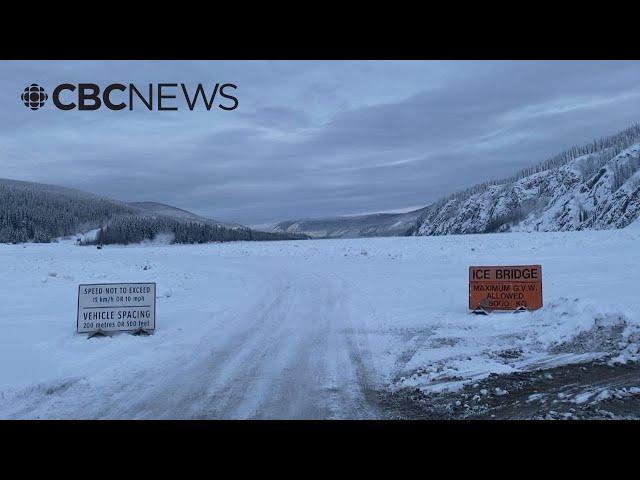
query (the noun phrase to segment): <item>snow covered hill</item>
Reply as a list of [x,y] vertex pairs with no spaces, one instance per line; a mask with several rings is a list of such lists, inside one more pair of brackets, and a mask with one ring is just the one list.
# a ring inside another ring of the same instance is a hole
[[125,203],[69,188],[30,182],[0,179],[0,242],[20,243],[29,241],[48,242],[55,238],[88,231],[105,224],[109,219],[122,215],[134,215],[137,211]]
[[[303,238],[299,235],[264,232],[253,230],[238,224],[222,222],[197,215],[182,209],[155,202],[137,202],[127,203],[74,189],[31,182],[0,179],[0,243],[15,243],[32,242],[45,243],[61,237],[76,236],[86,239],[90,237],[103,242],[116,242],[129,243],[145,240],[154,240],[149,235],[168,234],[177,241],[196,243],[206,241],[251,240],[266,240],[294,238]],[[80,234],[92,232],[90,236]],[[108,230],[110,235],[103,235]]]
[[242,225],[236,223],[224,222],[200,216],[186,210],[156,202],[129,202],[126,204],[136,210],[137,214],[144,217],[151,216],[158,216],[172,218],[178,220],[184,220],[197,222],[201,223],[218,225],[230,228],[247,228]]
[[558,231],[619,228],[625,227],[640,215],[640,126],[636,125],[618,134],[582,147],[575,147],[553,158],[504,180],[482,184],[460,193],[452,195],[428,207],[418,221],[413,233],[417,235],[432,235],[478,233],[513,231]]

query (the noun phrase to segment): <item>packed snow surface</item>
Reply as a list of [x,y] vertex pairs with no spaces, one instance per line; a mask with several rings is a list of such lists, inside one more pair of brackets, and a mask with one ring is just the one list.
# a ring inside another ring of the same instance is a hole
[[[622,230],[275,242],[244,242],[187,246],[161,245],[82,247],[66,241],[55,244],[0,245],[0,418],[380,418],[383,414],[375,403],[376,392],[409,388],[431,391],[453,390],[489,375],[586,360],[613,353],[622,362],[636,359],[639,351],[640,297],[640,228]],[[78,283],[157,282],[156,334],[147,337],[124,334],[91,339],[75,333]],[[472,315],[467,309],[469,265],[542,264],[545,307],[535,313]]]

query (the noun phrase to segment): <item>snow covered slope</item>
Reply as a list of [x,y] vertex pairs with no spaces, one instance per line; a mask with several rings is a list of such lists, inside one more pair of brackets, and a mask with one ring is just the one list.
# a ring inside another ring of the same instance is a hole
[[425,213],[419,220],[414,232],[418,235],[432,235],[513,231],[556,231],[621,228],[627,225],[640,215],[640,126],[635,126],[618,134],[582,147],[576,147],[534,167],[505,180],[484,184],[444,199],[427,208]]
[[640,218],[637,219],[629,225],[626,228],[627,231],[631,231],[640,232]]
[[93,229],[105,223],[111,218],[121,215],[131,215],[136,212],[125,203],[73,189],[37,183],[0,179],[0,242],[14,242],[18,243],[30,241],[47,242],[57,237],[71,235]]
[[[266,240],[271,239],[301,238],[301,236],[256,231],[235,223],[227,223],[203,217],[182,209],[155,202],[135,202],[127,203],[73,189],[31,182],[0,179],[0,242],[16,243],[31,242],[45,243],[60,237],[75,236],[87,239],[83,233],[92,232],[92,238],[103,226],[111,230],[110,238],[127,243],[132,239],[154,240],[146,237],[153,229],[162,229],[161,233],[176,236],[175,230],[180,229],[198,233],[202,230],[207,232],[200,241],[229,241],[237,238]],[[126,236],[120,233],[126,229]]]
[[[0,245],[0,404],[0,418],[384,418],[386,412],[376,401],[379,392],[411,388],[427,392],[454,390],[495,373],[513,373],[607,356],[623,361],[640,358],[640,268],[640,231],[625,228],[611,231],[593,231],[273,242],[240,242],[224,244],[87,248],[65,243],[49,244]],[[157,332],[148,338],[123,335],[88,340],[74,332],[78,283],[157,281]],[[531,313],[474,316],[467,309],[469,264],[542,264],[545,308]]]
[[200,216],[186,210],[156,202],[129,202],[126,204],[136,210],[137,214],[144,217],[149,216],[161,216],[171,218],[178,220],[184,220],[202,223],[220,225],[230,228],[246,228],[239,224],[224,222]]

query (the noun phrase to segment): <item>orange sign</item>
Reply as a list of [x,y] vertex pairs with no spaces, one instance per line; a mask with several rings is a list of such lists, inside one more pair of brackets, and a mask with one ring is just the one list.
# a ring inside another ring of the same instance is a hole
[[469,309],[474,310],[480,307],[486,310],[515,310],[521,307],[531,310],[535,310],[541,308],[543,304],[542,295],[542,267],[538,265],[527,265],[523,266],[475,266],[469,267]]

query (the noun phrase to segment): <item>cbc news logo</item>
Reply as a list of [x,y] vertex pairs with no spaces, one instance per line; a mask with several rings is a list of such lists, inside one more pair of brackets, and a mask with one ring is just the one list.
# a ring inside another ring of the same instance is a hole
[[[204,83],[192,85],[181,83],[149,83],[144,85],[114,83],[104,86],[94,83],[62,83],[54,87],[51,93],[51,102],[56,109],[64,111],[74,110],[85,111],[93,111],[103,108],[114,111],[138,109],[152,111],[175,111],[186,108],[191,111],[195,110],[199,104],[208,111],[219,109],[229,111],[236,109],[239,104],[238,97],[230,92],[239,88],[234,83]],[[38,110],[45,106],[49,96],[43,87],[33,82],[23,90],[20,97],[23,104],[31,110]]]
[[21,95],[21,99],[26,107],[30,108],[32,110],[37,110],[44,106],[45,102],[48,98],[48,96],[43,87],[42,87],[34,83],[27,87],[26,87]]

